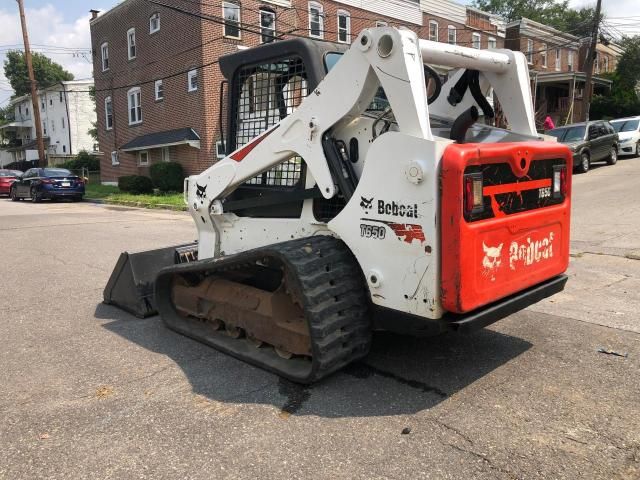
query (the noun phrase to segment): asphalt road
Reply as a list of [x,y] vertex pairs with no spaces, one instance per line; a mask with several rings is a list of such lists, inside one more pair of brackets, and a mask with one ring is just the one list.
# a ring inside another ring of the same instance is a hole
[[[192,240],[196,235],[189,216],[177,213],[67,203],[49,204],[0,202],[0,479],[100,479],[345,478],[499,478],[640,478],[640,243],[640,159],[630,159],[574,177],[571,278],[565,292],[472,335],[417,339],[376,333],[372,352],[366,360],[309,388],[298,387],[167,330],[157,317],[141,320],[101,303],[102,290],[120,251],[148,249]],[[628,355],[624,357],[598,353],[600,347]]]

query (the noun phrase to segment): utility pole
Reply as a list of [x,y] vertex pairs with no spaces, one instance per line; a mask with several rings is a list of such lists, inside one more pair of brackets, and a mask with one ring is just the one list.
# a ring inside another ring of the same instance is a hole
[[25,61],[27,66],[31,93],[34,120],[39,157],[39,167],[46,167],[44,140],[42,133],[42,128],[39,105],[37,94],[37,86],[32,63],[32,59],[29,42],[26,22],[24,10],[23,0],[16,0],[19,6],[20,15],[25,51],[24,50]]
[[583,117],[585,121],[589,121],[589,113],[593,90],[593,81],[592,81],[594,57],[597,53],[596,50],[599,32],[599,27],[601,15],[601,0],[597,0],[590,44],[588,50],[585,66],[586,77],[584,94],[583,95]]

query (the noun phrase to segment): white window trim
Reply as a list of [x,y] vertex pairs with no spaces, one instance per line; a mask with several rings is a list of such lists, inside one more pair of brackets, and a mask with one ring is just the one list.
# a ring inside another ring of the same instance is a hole
[[[128,90],[127,95],[127,107],[128,105],[127,113],[128,117],[129,125],[136,125],[142,123],[141,104],[141,87],[135,87]],[[140,110],[140,118],[134,121],[131,120],[131,108],[132,110],[131,98],[133,93],[135,99],[135,93],[140,93],[140,103],[136,106],[136,110],[139,106]]]
[[170,162],[170,147],[166,146],[168,147],[162,147],[161,150],[161,161],[166,162]]
[[[493,49],[497,48],[497,41],[495,37],[490,37],[492,36],[488,37],[488,40],[487,47],[490,49],[494,48]],[[493,46],[490,45],[493,44]]]
[[273,37],[271,41],[275,41],[276,29],[276,16],[275,12],[270,10],[266,8],[260,8],[258,11],[258,22],[260,30],[260,43],[262,44],[267,43],[271,43],[269,42],[264,42],[262,36],[263,38],[263,30],[262,21],[262,17],[263,13],[269,15],[273,17]]
[[219,139],[216,143],[216,156],[218,159],[222,159],[226,157],[226,155],[223,142]]
[[547,68],[548,62],[548,58],[547,45],[548,44],[544,43],[541,46],[540,52],[541,58],[541,65],[543,68]]
[[574,52],[571,50],[569,50],[567,56],[567,67],[568,71],[574,71]]
[[[456,27],[452,25],[448,25],[447,30],[447,42],[448,44],[457,45],[457,31]],[[450,37],[450,33],[453,32],[453,38],[454,42],[452,43],[451,44]]]
[[[324,23],[324,8],[322,4],[315,2],[308,2],[308,25],[309,37],[323,39],[324,37],[325,26]],[[311,12],[312,8],[318,10],[319,26],[320,34],[316,35],[312,34],[311,23]]]
[[533,53],[534,43],[532,39],[527,39],[527,50],[526,55],[528,64],[532,65],[533,63]]
[[[127,32],[127,48],[128,60],[132,60],[136,58],[137,54],[137,48],[136,39],[135,28],[130,28]],[[131,53],[132,47],[133,46],[135,53],[132,57]],[[133,42],[131,42],[131,35],[133,32]]]
[[[338,43],[351,44],[351,16],[348,11],[339,9],[337,12],[337,39]],[[347,18],[346,25],[346,40],[340,40],[340,26],[339,22],[341,16]]]
[[[160,15],[158,12],[154,12],[149,18],[149,33],[152,34],[157,33],[160,29]],[[153,20],[155,16],[157,19],[157,28],[154,29],[152,25]]]
[[554,64],[556,72],[561,70],[561,59],[562,51],[560,48],[556,48],[555,51],[555,55]]
[[191,80],[193,76],[198,77],[198,74],[197,69],[193,69],[187,72],[187,82],[188,92],[193,92],[198,90],[198,82],[196,82],[196,85],[194,89],[191,84]]
[[120,165],[119,159],[119,155],[118,151],[112,151],[111,154],[111,160],[112,166],[116,166]]
[[163,81],[164,80],[160,79],[154,82],[154,97],[156,101],[160,101],[164,100],[164,88],[162,91],[162,96],[158,96],[159,91],[158,87],[160,84],[163,88]]
[[[429,22],[429,27],[428,34],[429,40],[435,41],[439,41],[439,25],[437,21],[431,20]],[[435,39],[431,39],[431,27],[435,25]]]
[[[223,32],[223,36],[226,38],[241,39],[241,5],[232,2],[224,1],[222,3]],[[237,9],[238,13],[238,18],[237,22],[238,36],[228,35],[226,32],[226,19],[224,11],[225,11],[225,7],[231,7]]]
[[[105,42],[101,44],[101,61],[102,71],[104,72],[109,70],[109,53],[108,42]],[[105,58],[106,60],[106,69],[105,66]],[[106,51],[106,55],[105,57],[105,53]]]
[[[474,48],[481,49],[482,47],[482,38],[480,33],[478,33],[474,32],[473,34],[472,32],[472,47]],[[478,46],[476,48],[476,41],[477,39],[477,44]]]
[[[111,96],[107,96],[104,101],[105,109],[105,129],[108,131],[113,129],[113,107],[112,98]],[[109,126],[107,104],[111,104],[111,126]]]
[[[138,151],[137,158],[137,162],[138,166],[148,166],[149,164],[149,151],[147,150],[140,150],[142,151]],[[143,154],[147,155],[146,156],[146,160],[143,164],[142,159]]]

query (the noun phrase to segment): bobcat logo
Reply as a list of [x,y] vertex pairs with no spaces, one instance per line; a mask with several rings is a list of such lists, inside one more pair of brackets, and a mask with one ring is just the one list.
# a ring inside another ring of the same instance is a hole
[[369,199],[366,198],[361,196],[361,200],[360,205],[363,209],[368,210],[372,209],[372,203],[374,199],[374,197],[372,197]]
[[491,281],[495,281],[495,275],[497,270],[501,265],[501,255],[502,251],[503,243],[502,243],[496,247],[489,247],[483,242],[484,257],[482,261],[482,265],[484,269],[483,274],[484,276],[489,278]]
[[206,193],[207,185],[203,186],[200,186],[200,185],[196,183],[197,190],[196,193],[196,197],[200,200],[201,204],[204,203],[204,198],[206,197]]

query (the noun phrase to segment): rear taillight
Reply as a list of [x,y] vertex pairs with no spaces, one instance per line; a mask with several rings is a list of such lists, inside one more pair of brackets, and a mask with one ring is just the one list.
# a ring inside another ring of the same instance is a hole
[[55,181],[51,179],[45,179],[47,178],[41,180],[42,185],[43,184],[55,184]]
[[567,172],[565,166],[555,166],[553,172],[553,180],[552,184],[553,190],[553,198],[560,198],[566,196],[567,190]]
[[463,178],[464,194],[464,212],[465,216],[477,213],[482,211],[484,202],[483,199],[483,180],[482,173],[473,173],[469,174],[465,174]]

